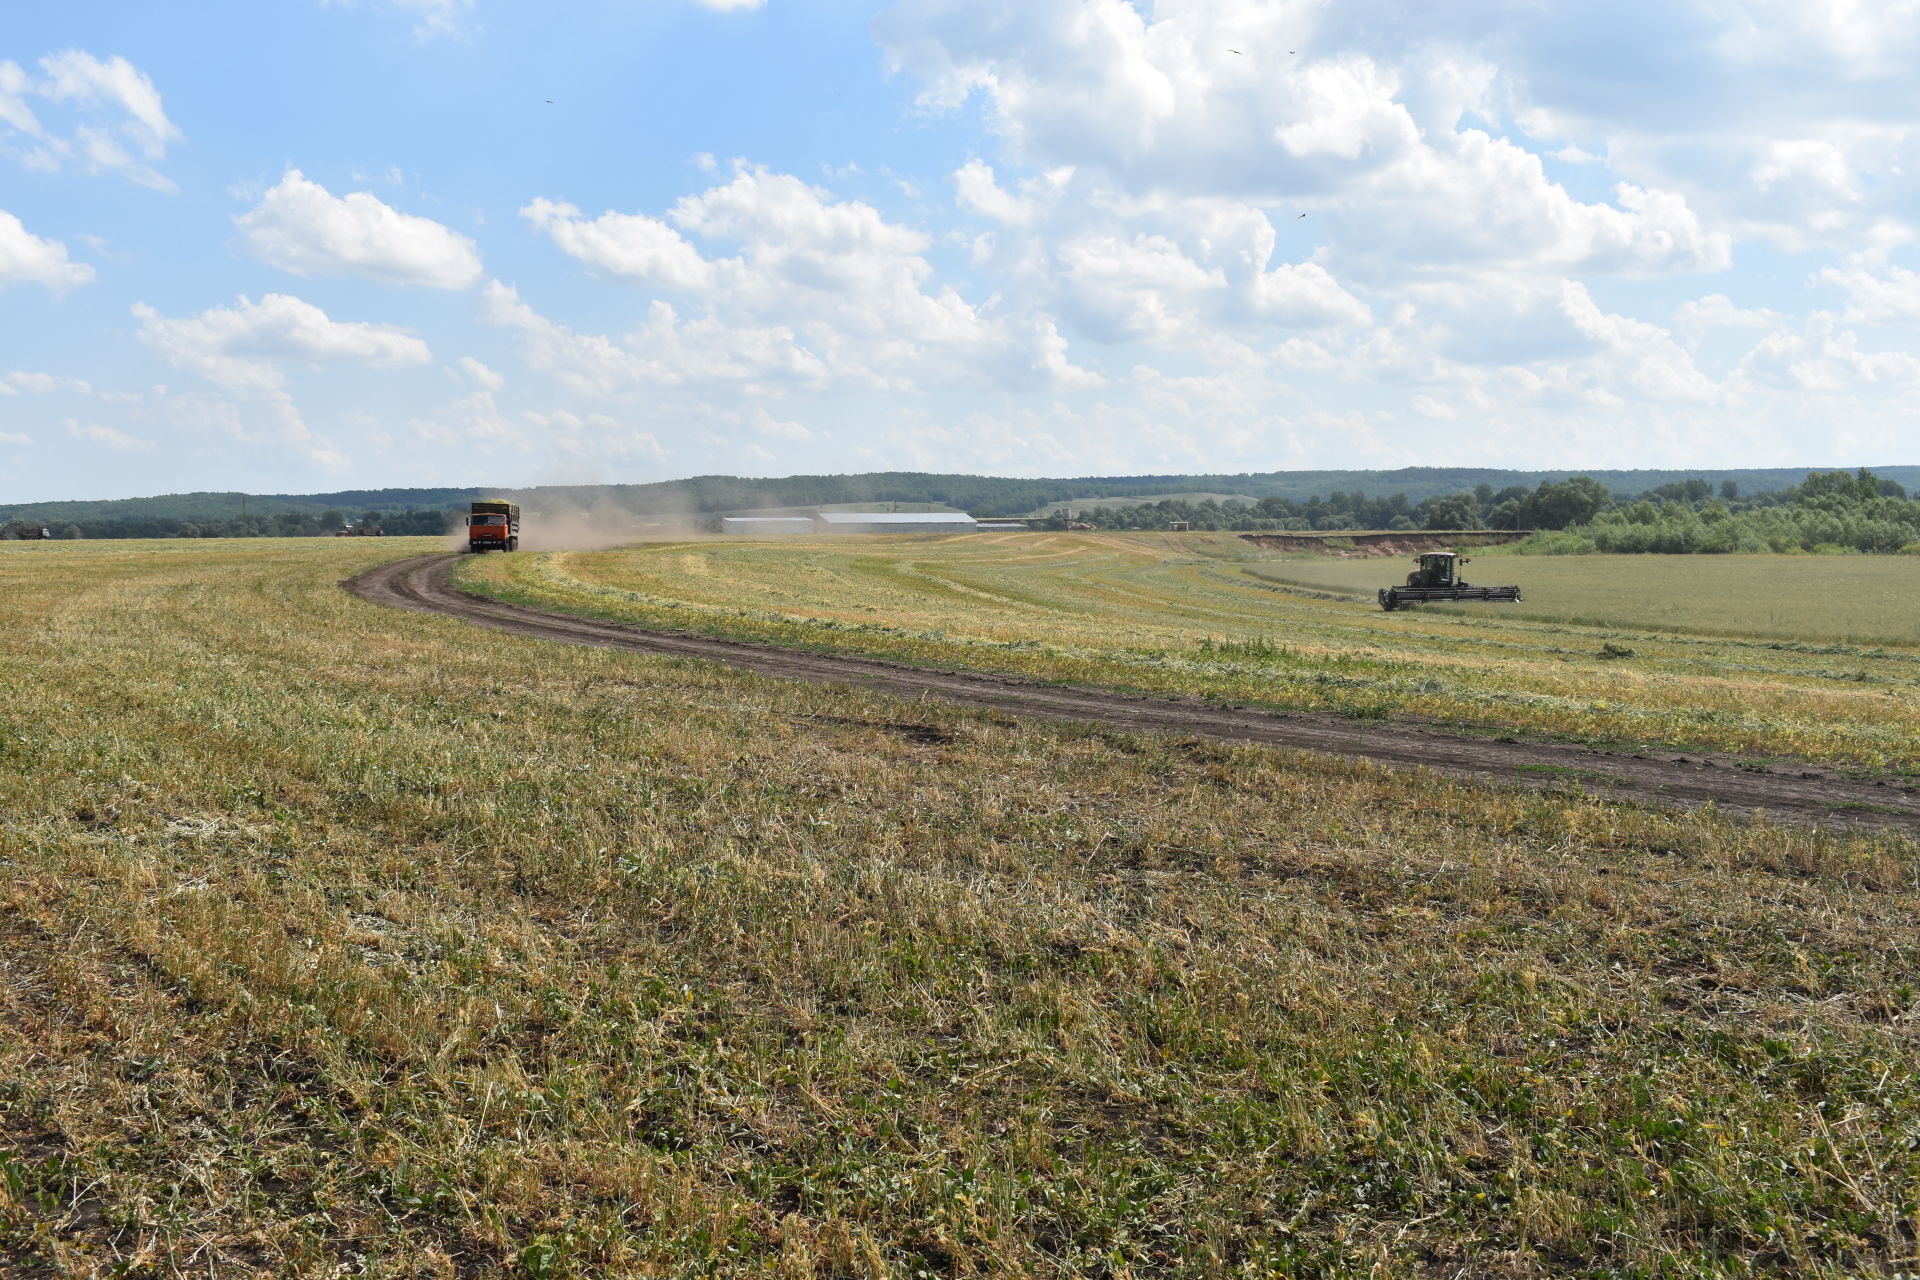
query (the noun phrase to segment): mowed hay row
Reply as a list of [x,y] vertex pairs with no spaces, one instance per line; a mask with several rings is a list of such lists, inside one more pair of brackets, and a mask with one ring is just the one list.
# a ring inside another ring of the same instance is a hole
[[1919,895],[1911,843],[1638,811],[1583,797],[1510,792],[1272,751],[1045,726],[672,661],[520,639],[351,599],[335,583],[405,547],[257,542],[69,545],[0,554],[0,861],[0,1255],[23,1274],[597,1276],[1863,1274],[1913,1255],[1920,1131],[1911,1020]]
[[[1807,760],[1883,775],[1920,775],[1920,648],[1830,643],[1819,630],[1831,611],[1801,574],[1795,599],[1811,630],[1800,642],[1636,629],[1628,623],[1563,624],[1519,617],[1503,604],[1382,612],[1377,607],[1280,580],[1321,568],[1276,559],[1229,535],[1022,534],[1010,537],[889,537],[664,543],[611,551],[481,559],[461,566],[461,585],[522,604],[925,664],[1259,705],[1646,748]],[[1727,557],[1700,556],[1686,581],[1668,583],[1668,595],[1706,618],[1716,572],[1748,573]],[[1905,599],[1913,563],[1897,557],[1853,557],[1880,564],[1850,571]],[[1396,562],[1334,562],[1324,573],[1396,578]],[[1550,557],[1489,559],[1510,576],[1557,567]],[[1615,600],[1646,557],[1611,557]]]

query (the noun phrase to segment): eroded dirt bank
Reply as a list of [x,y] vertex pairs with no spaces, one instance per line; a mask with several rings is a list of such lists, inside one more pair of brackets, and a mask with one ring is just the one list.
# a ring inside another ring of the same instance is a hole
[[1309,552],[1345,558],[1382,557],[1392,555],[1412,555],[1423,551],[1446,550],[1510,544],[1528,536],[1533,531],[1474,530],[1469,531],[1338,533],[1250,533],[1239,535],[1245,540],[1264,548],[1294,552]]
[[489,628],[550,640],[677,657],[710,659],[766,675],[853,686],[909,698],[935,697],[1021,716],[1094,723],[1121,730],[1199,736],[1358,757],[1389,765],[1426,767],[1450,775],[1542,788],[1576,786],[1627,800],[1690,808],[1711,803],[1724,810],[1833,827],[1882,827],[1920,833],[1920,788],[1903,784],[1858,782],[1813,765],[1775,764],[1762,768],[1707,756],[1662,752],[1630,755],[1565,744],[1461,736],[1405,724],[1362,722],[1322,714],[1273,712],[1192,700],[1168,699],[1032,682],[1000,675],[935,671],[869,658],[808,652],[683,632],[659,631],[502,603],[460,591],[447,581],[456,554],[413,558],[371,570],[341,584],[353,594],[377,603],[450,615]]

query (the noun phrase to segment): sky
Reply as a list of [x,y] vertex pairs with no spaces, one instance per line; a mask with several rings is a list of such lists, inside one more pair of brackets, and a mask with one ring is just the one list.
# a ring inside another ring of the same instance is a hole
[[1914,463],[1920,352],[1920,0],[1448,0],[572,0],[199,0],[189,5],[77,1],[0,9],[0,501],[443,485],[642,482],[703,473],[766,475],[895,469],[1062,475],[1439,466],[1674,468]]

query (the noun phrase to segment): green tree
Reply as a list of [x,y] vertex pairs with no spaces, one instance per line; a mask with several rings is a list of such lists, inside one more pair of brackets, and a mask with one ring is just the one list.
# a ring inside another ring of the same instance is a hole
[[1590,477],[1576,476],[1559,483],[1543,482],[1523,504],[1522,516],[1527,526],[1540,529],[1564,529],[1572,525],[1590,523],[1597,513],[1611,504],[1611,492]]
[[1482,514],[1474,494],[1463,492],[1435,499],[1427,504],[1425,526],[1428,530],[1456,530],[1481,528]]

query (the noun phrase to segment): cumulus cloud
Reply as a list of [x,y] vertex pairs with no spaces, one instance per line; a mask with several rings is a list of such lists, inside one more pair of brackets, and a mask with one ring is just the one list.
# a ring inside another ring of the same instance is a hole
[[235,218],[244,248],[261,261],[301,275],[354,274],[390,283],[458,290],[474,284],[482,274],[481,262],[473,241],[430,219],[401,213],[366,191],[337,197],[291,168],[252,210]]
[[1854,256],[1844,266],[1823,268],[1816,276],[1817,282],[1844,290],[1847,295],[1844,321],[1874,324],[1900,324],[1920,321],[1920,273],[1896,266],[1888,266],[1876,271],[1862,257]]
[[470,356],[462,356],[456,363],[458,374],[484,391],[494,392],[504,388],[505,378],[484,363]]
[[1725,295],[1716,293],[1681,304],[1674,313],[1674,328],[1692,341],[1697,341],[1707,331],[1724,328],[1770,328],[1782,323],[1784,318],[1774,311],[1763,308],[1740,308]]
[[366,4],[389,9],[413,19],[413,35],[422,41],[463,34],[465,22],[473,7],[473,0],[324,0],[325,3],[349,7]]
[[76,440],[119,452],[150,452],[156,448],[155,441],[131,436],[117,429],[95,423],[86,423],[70,419],[65,424],[66,433]]
[[87,381],[78,378],[41,372],[12,371],[0,377],[0,387],[15,393],[22,392],[40,394],[63,392],[90,396],[94,389]]
[[0,209],[0,286],[15,281],[38,283],[57,293],[91,281],[96,273],[90,265],[69,261],[67,248],[61,242],[32,235],[15,215]]
[[[1717,269],[1728,263],[1729,239],[1701,222],[1682,195],[1642,184],[1620,184],[1613,203],[1581,201],[1547,177],[1537,154],[1461,119],[1515,92],[1488,63],[1463,58],[1450,46],[1429,47],[1394,67],[1369,50],[1329,47],[1302,57],[1288,52],[1329,21],[1315,6],[1231,0],[1164,0],[1147,15],[1123,0],[905,0],[883,15],[875,28],[895,67],[922,80],[927,105],[950,108],[977,92],[1014,161],[1037,169],[1068,165],[1099,175],[1090,189],[1303,206],[1327,213],[1336,272],[1343,258],[1426,271],[1485,266],[1633,273]],[[977,164],[958,174],[964,204],[1016,222],[1021,207]]]
[[500,409],[492,390],[483,389],[454,401],[433,417],[410,419],[409,426],[421,439],[444,445],[492,445],[524,442],[524,432],[509,421]]
[[551,237],[556,246],[588,267],[635,283],[673,290],[694,290],[707,287],[713,279],[713,267],[671,225],[654,217],[606,212],[596,219],[584,220],[574,205],[537,198],[520,211],[522,217]]
[[[173,191],[175,185],[154,167],[164,158],[167,146],[182,136],[165,113],[161,97],[150,79],[122,56],[101,59],[81,50],[69,50],[39,59],[40,75],[33,75],[11,61],[0,61],[0,139],[29,167],[51,172],[70,167],[89,173],[113,172],[156,190]],[[57,126],[42,120],[41,112],[47,110],[70,119]]]
[[233,308],[214,307],[190,316],[169,319],[143,303],[131,308],[141,322],[140,339],[170,363],[227,388],[272,391],[283,388],[287,364],[354,363],[378,367],[422,364],[432,359],[424,341],[393,326],[331,320],[322,309],[291,295],[270,294],[255,302],[243,296]]
[[1765,335],[1740,363],[1736,375],[1763,386],[1815,392],[1842,392],[1867,387],[1906,387],[1920,384],[1920,359],[1904,351],[1863,351],[1858,333],[1840,328],[1832,314],[1815,313],[1800,332],[1779,332]]
[[741,163],[727,182],[681,200],[663,216],[611,213],[587,220],[571,205],[540,199],[522,212],[562,250],[596,271],[684,299],[679,306],[656,297],[642,326],[624,342],[571,335],[530,314],[516,296],[494,293],[488,307],[497,321],[522,329],[532,350],[570,377],[598,386],[678,385],[692,381],[765,378],[808,386],[900,390],[971,382],[1025,388],[1090,384],[1092,376],[1070,364],[1057,331],[1045,318],[994,313],[933,282],[929,235],[888,220],[867,202],[844,200],[794,177]]

